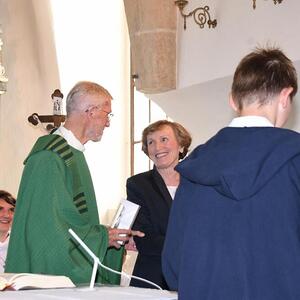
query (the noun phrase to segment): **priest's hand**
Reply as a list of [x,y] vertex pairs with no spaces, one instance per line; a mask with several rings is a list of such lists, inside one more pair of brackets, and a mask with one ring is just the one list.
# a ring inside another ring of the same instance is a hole
[[130,242],[130,243],[133,247],[132,241],[134,243],[133,239],[132,238],[133,236],[144,237],[144,233],[139,231],[136,231],[128,229],[122,229],[112,228],[108,228],[109,247],[114,247],[118,249],[123,245],[126,243]]

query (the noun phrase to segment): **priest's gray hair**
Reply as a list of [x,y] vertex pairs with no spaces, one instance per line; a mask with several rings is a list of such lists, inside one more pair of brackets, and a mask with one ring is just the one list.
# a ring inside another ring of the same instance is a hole
[[98,84],[93,82],[87,81],[81,81],[75,84],[75,85],[70,91],[67,96],[66,101],[66,112],[68,116],[74,112],[85,111],[91,103],[88,102],[88,95],[97,95],[107,97],[111,99],[113,99],[111,95],[105,88]]

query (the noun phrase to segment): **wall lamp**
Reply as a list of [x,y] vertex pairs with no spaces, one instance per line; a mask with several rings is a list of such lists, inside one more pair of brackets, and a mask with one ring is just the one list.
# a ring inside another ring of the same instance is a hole
[[184,18],[184,30],[186,30],[186,19],[191,16],[193,16],[195,22],[199,25],[201,29],[204,28],[204,25],[207,24],[209,28],[215,28],[217,25],[217,21],[216,19],[212,20],[211,19],[209,11],[209,6],[199,7],[190,12],[191,13],[185,14],[183,11],[184,7],[188,4],[188,0],[175,0],[175,5],[179,8],[181,16]]
[[[0,95],[4,94],[6,91],[6,86],[8,79],[5,75],[5,70],[1,63],[1,53],[3,42],[0,36]],[[0,34],[2,34],[2,31],[0,27]]]
[[0,95],[5,93],[7,89],[6,87],[8,80],[8,79],[5,75],[5,70],[3,66],[1,64],[1,60],[0,62]]
[[4,94],[5,93],[7,89],[6,88],[6,83],[1,81],[0,82],[0,95]]
[[[275,4],[279,4],[284,0],[273,0],[274,4],[277,5]],[[253,9],[257,8],[256,7],[256,0],[252,0],[253,2]]]

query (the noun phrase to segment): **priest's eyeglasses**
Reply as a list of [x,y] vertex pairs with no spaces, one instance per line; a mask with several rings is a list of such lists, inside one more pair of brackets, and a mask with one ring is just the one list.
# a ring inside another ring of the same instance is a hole
[[102,109],[101,106],[97,105],[98,106],[91,106],[84,111],[87,112],[88,112],[94,109],[106,113],[106,117],[108,120],[109,122],[114,115],[113,114],[113,113],[108,112]]

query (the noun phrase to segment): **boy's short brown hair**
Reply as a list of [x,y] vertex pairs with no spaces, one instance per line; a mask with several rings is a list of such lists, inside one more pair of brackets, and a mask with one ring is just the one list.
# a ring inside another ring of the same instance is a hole
[[231,92],[232,96],[234,102],[240,111],[245,106],[253,103],[257,101],[261,105],[267,104],[273,96],[279,94],[283,88],[293,87],[293,90],[290,95],[291,101],[297,90],[297,74],[294,66],[291,60],[278,48],[256,48],[255,50],[243,58],[236,69],[233,80]]

